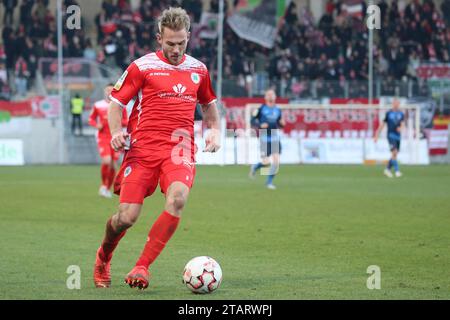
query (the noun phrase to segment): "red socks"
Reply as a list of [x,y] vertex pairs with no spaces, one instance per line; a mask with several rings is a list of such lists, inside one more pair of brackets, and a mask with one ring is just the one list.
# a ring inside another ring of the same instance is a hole
[[[174,233],[178,225],[180,218],[172,215],[166,211],[163,211],[153,225],[148,235],[147,241],[141,255],[136,264],[136,266],[143,266],[148,268],[159,255],[167,243]],[[118,233],[113,229],[110,218],[107,222],[105,236],[101,246],[103,255],[102,259],[108,261],[112,258],[112,254],[121,239],[125,234],[126,230],[120,233]]]
[[136,266],[143,266],[148,268],[158,256],[164,248],[169,239],[171,238],[175,231],[178,225],[180,218],[172,215],[166,211],[163,211],[153,225],[148,235],[147,241],[143,251],[141,255],[136,264]]
[[107,184],[106,185],[108,190],[110,189],[114,181],[115,177],[115,171],[114,167],[110,167],[112,168],[109,168],[109,172]]
[[101,164],[101,177],[102,185],[107,187],[108,191],[111,187],[114,181],[115,177],[115,171],[114,167],[111,167],[107,164]]
[[101,246],[103,253],[103,260],[107,260],[108,261],[112,258],[112,254],[114,250],[117,246],[121,238],[125,235],[126,231],[126,230],[120,233],[117,233],[113,228],[111,222],[111,217],[107,222],[106,227],[105,236]]
[[108,181],[110,172],[109,173],[110,169],[109,165],[105,164],[101,164],[101,178],[103,187],[108,185]]

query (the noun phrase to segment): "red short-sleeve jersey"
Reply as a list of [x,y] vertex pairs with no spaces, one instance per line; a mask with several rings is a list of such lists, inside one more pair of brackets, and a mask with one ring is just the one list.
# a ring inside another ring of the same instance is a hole
[[144,160],[152,161],[162,157],[166,157],[179,142],[180,133],[189,134],[194,147],[193,127],[194,123],[194,115],[197,102],[203,105],[209,104],[217,99],[212,87],[208,70],[203,63],[188,55],[184,55],[183,59],[179,65],[171,65],[160,51],[143,56],[131,63],[116,84],[111,94],[111,99],[124,107],[133,97],[137,97],[131,112],[127,129],[131,136],[131,147],[127,158],[135,157]]
[[[111,139],[111,135],[109,126],[108,121],[108,115],[109,103],[105,100],[101,100],[94,103],[90,116],[88,121],[89,125],[96,127],[98,123],[102,124],[102,129],[98,130],[97,135],[99,139],[110,141]],[[128,119],[126,110],[124,107],[122,117],[122,126],[125,127],[127,126]]]

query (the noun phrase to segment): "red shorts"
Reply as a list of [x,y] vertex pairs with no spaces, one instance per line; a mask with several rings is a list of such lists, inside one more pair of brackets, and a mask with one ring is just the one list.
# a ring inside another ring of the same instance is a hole
[[144,199],[153,194],[159,182],[161,192],[165,194],[169,186],[176,181],[184,183],[187,187],[192,188],[195,176],[195,163],[185,163],[175,164],[169,156],[167,159],[162,159],[153,166],[144,166],[133,159],[129,160],[125,159],[116,177],[114,188],[114,193],[120,196],[120,203],[135,203],[142,204]]
[[99,139],[97,144],[99,153],[101,158],[107,157],[109,156],[114,160],[112,161],[117,161],[119,158],[121,153],[114,151],[110,143],[110,140],[104,139]]

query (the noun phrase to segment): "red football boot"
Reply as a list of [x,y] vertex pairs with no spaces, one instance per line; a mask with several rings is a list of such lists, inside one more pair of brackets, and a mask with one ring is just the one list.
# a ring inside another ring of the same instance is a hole
[[126,283],[132,288],[138,288],[142,290],[143,290],[147,288],[149,284],[150,274],[147,268],[143,266],[135,266],[128,274],[125,279],[125,283]]
[[94,270],[94,282],[96,287],[99,288],[106,288],[110,287],[111,283],[110,266],[111,266],[110,261],[104,261],[101,257],[100,253],[101,249],[101,247],[97,250],[96,259]]

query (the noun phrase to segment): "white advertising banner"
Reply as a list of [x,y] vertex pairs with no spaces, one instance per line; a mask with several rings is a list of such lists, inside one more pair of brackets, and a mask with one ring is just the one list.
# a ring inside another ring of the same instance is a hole
[[0,139],[0,165],[24,165],[23,145],[23,141],[18,139]]
[[32,124],[32,118],[30,117],[12,117],[4,121],[0,121],[0,136],[10,136],[16,134],[27,134],[31,132]]
[[303,163],[341,164],[359,164],[363,163],[363,139],[302,139],[300,144],[301,152],[301,159]]
[[[386,139],[380,139],[376,144],[372,139],[350,138],[345,139],[341,138],[319,138],[315,139],[309,138],[283,138],[281,141],[281,153],[280,160],[282,164],[298,164],[302,163],[313,164],[362,164],[367,160],[377,163],[389,160],[390,156],[390,151]],[[239,138],[227,137],[222,143],[222,148],[216,153],[208,153],[202,152],[204,145],[203,139],[197,138],[196,140],[199,150],[196,155],[196,164],[241,164],[245,165],[257,163],[260,159],[260,145],[258,139],[254,137],[250,138],[238,137]],[[398,159],[401,164],[425,165],[430,163],[429,159],[427,141],[423,140],[418,141],[405,139],[401,143],[401,147]]]
[[[401,164],[405,164],[426,165],[430,163],[429,158],[428,146],[426,140],[419,140],[419,141],[407,139],[402,139],[400,146],[400,151],[398,154],[398,160]],[[382,161],[389,160],[391,154],[387,140],[388,139],[379,139],[376,144],[372,139],[365,139],[365,160]]]

